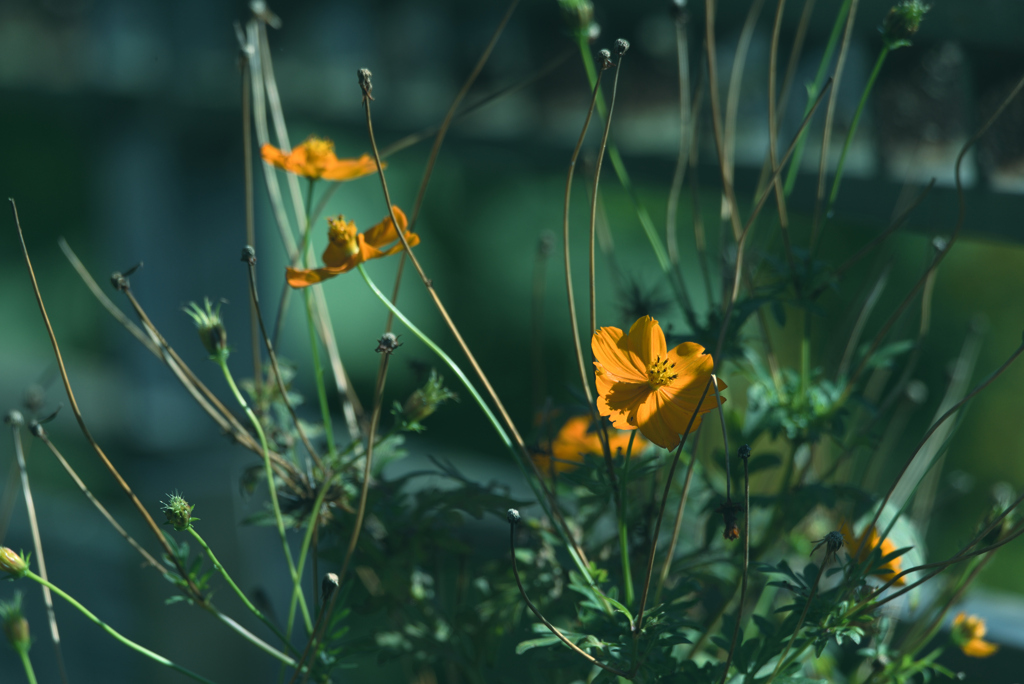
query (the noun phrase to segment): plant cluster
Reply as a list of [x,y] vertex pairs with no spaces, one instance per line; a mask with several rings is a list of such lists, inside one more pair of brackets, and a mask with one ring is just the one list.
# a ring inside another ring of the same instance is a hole
[[[201,536],[192,505],[177,491],[162,504],[163,527],[153,520],[157,502],[141,502],[89,431],[64,367],[26,248],[25,258],[69,402],[86,439],[146,522],[153,540],[134,540],[91,493],[49,438],[41,416],[8,415],[34,531],[33,557],[0,548],[0,571],[42,585],[52,622],[54,593],[133,651],[203,683],[210,680],[125,637],[47,579],[20,440],[25,429],[49,449],[109,523],[175,588],[173,599],[213,614],[294,682],[344,681],[341,670],[375,659],[400,661],[411,681],[605,681],[776,684],[908,682],[955,674],[937,661],[944,647],[934,641],[950,613],[997,549],[1024,533],[1014,513],[1023,497],[1000,499],[952,557],[928,559],[907,506],[946,447],[966,404],[1016,360],[1024,344],[976,387],[951,387],[945,406],[912,453],[885,454],[881,446],[893,405],[912,387],[939,265],[957,241],[965,212],[904,299],[877,329],[866,324],[878,297],[868,295],[840,361],[831,361],[817,347],[822,301],[834,292],[860,288],[850,272],[903,223],[915,204],[841,264],[820,259],[851,138],[887,53],[910,44],[928,7],[903,1],[881,20],[884,45],[842,146],[829,194],[824,181],[835,95],[858,3],[846,0],[834,11],[834,27],[794,140],[778,140],[777,57],[783,52],[779,39],[784,1],[777,2],[771,53],[769,148],[752,202],[741,203],[732,180],[736,108],[722,106],[715,46],[715,1],[705,2],[704,74],[689,73],[689,9],[676,2],[681,91],[681,143],[664,232],[654,226],[610,134],[619,79],[630,45],[621,39],[593,55],[602,39],[589,0],[558,0],[589,78],[590,105],[569,163],[561,239],[570,323],[564,343],[574,350],[575,402],[529,406],[536,419],[527,431],[516,425],[460,332],[416,254],[432,247],[416,226],[435,159],[474,81],[516,8],[514,1],[437,133],[418,196],[407,213],[392,201],[384,157],[400,165],[399,147],[381,150],[374,135],[372,74],[358,70],[370,153],[339,159],[331,141],[315,137],[290,145],[267,37],[279,20],[260,2],[238,36],[243,59],[248,219],[237,277],[249,282],[255,362],[252,377],[237,382],[219,304],[186,308],[224,385],[213,389],[201,382],[148,317],[125,272],[112,274],[112,287],[138,320],[126,316],[65,245],[61,246],[97,299],[166,367],[226,434],[256,459],[243,484],[267,503],[249,522],[276,529],[290,599],[281,621],[259,609]],[[431,458],[432,468],[395,475],[384,466],[406,456],[405,436],[427,429],[430,416],[453,400],[473,404],[499,437],[534,493],[530,500],[516,500],[502,484],[475,482],[443,458]],[[256,151],[288,264],[287,272],[261,274],[288,284],[273,310],[281,312],[296,298],[307,323],[318,418],[301,417],[294,368],[275,353],[278,334],[257,294],[252,168]],[[621,287],[628,321],[621,329],[598,319],[596,293],[598,249],[618,273],[614,250],[601,237],[600,183],[605,157],[636,210],[658,277],[672,300],[634,284]],[[363,283],[381,301],[381,319],[347,322],[379,356],[374,395],[361,403],[349,385],[326,302],[345,280]],[[723,222],[717,255],[708,245],[699,209],[694,208],[692,247],[677,234],[679,196],[694,167],[700,135],[713,135],[721,174]],[[826,119],[818,210],[808,231],[791,224],[786,207],[813,117]],[[401,336],[420,339],[437,358],[424,384],[404,400],[389,396],[387,382],[393,359],[403,354]],[[328,197],[346,182],[380,188],[380,222],[364,231],[342,215],[322,220]],[[459,349],[450,356],[397,306],[399,290],[423,287]],[[589,185],[590,210],[585,231],[568,216],[577,163],[590,127],[602,129]],[[980,616],[956,616],[949,643],[978,658],[994,653]],[[5,631],[34,681],[20,595],[0,609]],[[266,634],[255,635],[216,607],[213,589],[226,586],[265,625]],[[588,293],[575,293],[570,239],[589,239]],[[377,259],[399,260],[398,281],[381,289],[371,275]],[[887,489],[876,490],[880,457],[904,464]],[[507,524],[508,551],[480,554],[480,537],[503,544]],[[897,338],[918,310],[922,323],[916,336]],[[696,123],[707,106],[713,126],[702,134]],[[686,250],[696,253],[697,272],[681,267]],[[917,588],[941,575],[938,590],[924,596]],[[796,340],[794,353],[778,353],[779,339]],[[538,261],[554,252],[550,238],[542,240]]]

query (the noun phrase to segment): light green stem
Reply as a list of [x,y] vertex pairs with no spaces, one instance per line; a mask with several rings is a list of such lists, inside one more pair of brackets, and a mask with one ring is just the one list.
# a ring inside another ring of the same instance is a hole
[[29,650],[27,647],[23,648],[15,648],[18,652],[25,670],[27,679],[30,684],[38,684],[35,675],[29,656]]
[[[285,529],[277,495],[273,471],[269,456],[269,449],[265,434],[259,421],[248,405],[238,388],[227,365],[226,355],[220,355],[213,359],[218,362],[229,385],[236,399],[249,418],[260,439],[265,468],[265,473],[276,524],[282,544],[285,557],[294,586],[300,585],[301,579],[296,570],[288,543]],[[312,622],[304,598],[300,595],[300,604],[308,633],[312,631]]]
[[259,609],[254,606],[243,591],[236,584],[205,541],[194,528],[189,527],[188,531],[204,549],[214,567],[222,576],[248,609],[279,637],[284,644],[286,648],[290,648],[287,638],[278,630],[276,626],[265,617]]
[[78,610],[91,621],[95,623],[121,643],[135,651],[163,665],[171,668],[197,681],[209,684],[214,684],[213,682],[132,641],[124,636],[102,621],[77,601],[58,587],[32,572],[28,570],[24,576],[40,584],[49,588],[52,592],[65,600]]
[[[330,484],[326,477],[317,495],[300,551],[297,571],[300,578],[302,575],[305,561],[311,545],[312,537],[318,523],[319,514]],[[299,585],[294,585],[289,609],[288,624],[288,632],[290,633],[297,603],[302,594]],[[312,581],[318,581],[315,576]]]
[[620,553],[622,560],[623,579],[625,587],[625,602],[626,606],[632,606],[635,598],[635,593],[631,571],[631,567],[629,555],[627,521],[627,501],[628,473],[632,450],[637,430],[632,430],[626,451],[621,484],[621,499],[619,507],[619,531]]
[[890,49],[888,45],[882,48],[863,92],[846,137],[838,163],[832,188],[829,196],[828,207],[830,211],[837,197],[846,157],[853,138],[856,132],[860,118],[866,105],[867,101]]
[[[824,84],[827,72],[841,32],[843,24],[850,9],[852,0],[844,0],[835,21],[814,81],[813,83],[807,85],[808,99],[804,113],[804,118],[808,115],[817,96]],[[801,132],[793,153],[784,187],[784,192],[786,196],[790,195],[793,189],[806,143],[808,132],[806,128]]]
[[[419,339],[439,357],[456,375],[481,409],[505,445],[512,453],[513,457],[533,491],[537,500],[549,518],[554,519],[549,503],[538,482],[527,472],[515,446],[483,398],[459,367],[444,351],[409,320],[374,283],[360,263],[358,269],[368,286],[389,310]],[[566,538],[566,532],[557,524],[556,529],[563,538],[566,548],[578,570],[591,588],[601,597],[600,591],[589,569],[577,552],[570,540]]]

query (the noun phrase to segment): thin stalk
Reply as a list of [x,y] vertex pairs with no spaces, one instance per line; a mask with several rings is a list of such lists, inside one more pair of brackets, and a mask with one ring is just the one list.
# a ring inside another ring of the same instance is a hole
[[207,602],[185,569],[175,555],[162,531],[157,525],[150,514],[92,436],[85,423],[71,387],[61,353],[43,301],[25,241],[15,201],[10,197],[11,205],[20,242],[35,296],[55,355],[61,377],[72,409],[81,431],[108,470],[142,516],[185,582],[194,600],[201,605]]
[[632,449],[637,431],[633,430],[630,435],[623,468],[623,480],[621,489],[622,493],[621,500],[619,507],[618,526],[620,551],[623,575],[625,603],[627,606],[632,605],[635,597],[629,552],[627,517],[627,494],[628,472]]
[[[301,578],[297,573],[288,542],[277,494],[275,481],[269,458],[264,456],[265,474],[277,528],[292,581],[293,586],[300,586]],[[234,396],[249,418],[259,438],[264,454],[269,454],[266,437],[260,422],[250,408],[239,390],[227,365],[226,357],[222,354],[214,359],[219,365]],[[300,606],[307,630],[312,632],[312,622],[304,598],[300,593]]]
[[343,580],[348,567],[357,545],[365,515],[372,469],[372,458],[375,438],[383,404],[383,394],[391,352],[386,350],[381,355],[374,396],[374,407],[372,412],[368,435],[367,449],[359,502],[356,517],[344,560],[338,575],[339,581]]
[[846,157],[859,123],[860,118],[866,105],[867,101],[890,49],[886,44],[880,52],[861,97],[848,131],[836,169],[832,187],[828,201],[828,208],[826,212],[826,217],[831,210],[837,197],[842,176]]
[[255,606],[251,602],[244,592],[240,589],[220,562],[204,539],[190,526],[187,530],[205,551],[214,567],[218,571],[247,608],[271,630],[282,642],[286,648],[294,650],[283,633]]
[[[251,82],[248,59],[241,62],[242,137],[244,172],[246,231],[246,244],[255,247],[254,190],[252,168],[251,103]],[[260,340],[255,303],[250,302],[250,328],[256,396],[261,396],[263,377]]]
[[[33,547],[38,561],[40,574],[44,579],[48,579],[33,495],[32,495],[21,436],[20,424],[11,420],[11,424],[16,460],[20,472],[21,484],[27,511],[33,543]],[[68,682],[62,653],[61,640],[56,620],[52,598],[49,588],[43,586],[42,593],[60,678],[64,684]]]
[[810,243],[812,254],[816,244],[822,219],[821,212],[821,206],[824,198],[827,167],[827,159],[836,107],[838,100],[839,87],[851,42],[851,37],[859,0],[852,0],[847,18],[843,39],[833,77],[833,87],[826,113],[819,165],[817,193]]
[[596,318],[596,292],[595,249],[598,190],[603,162],[608,142],[616,98],[620,69],[625,53],[625,49],[619,49],[619,58],[615,66],[612,94],[597,158],[591,197],[589,232],[589,278],[590,300],[590,330],[592,334],[597,329]]
[[[563,217],[563,244],[566,286],[569,309],[569,319],[582,389],[593,420],[601,426],[598,432],[609,480],[613,494],[613,499],[619,506],[618,486],[606,433],[596,407],[589,382],[589,378],[578,328],[578,323],[571,269],[569,233],[569,214],[572,185],[576,164],[598,100],[601,78],[607,66],[603,65],[601,70],[597,75],[593,89],[591,102],[579,137],[570,160],[565,187]],[[594,327],[591,332],[596,329],[596,321],[591,320]]]
[[37,680],[31,662],[29,655],[29,648],[16,647],[18,653],[27,677],[29,684],[37,684]]
[[666,211],[666,246],[670,264],[678,265],[679,259],[676,231],[676,218],[679,198],[684,180],[686,166],[689,158],[693,124],[691,118],[690,70],[689,63],[688,28],[689,12],[674,5],[675,16],[674,20],[678,71],[679,103],[680,110],[679,127],[680,139],[676,165],[670,187]]
[[750,514],[749,459],[749,447],[741,447],[740,451],[744,469],[744,556],[742,573],[740,597],[737,609],[735,624],[730,647],[723,672],[721,684],[725,684],[728,678],[728,672],[739,638],[748,580],[750,556]]
[[[613,143],[608,146],[608,155],[620,183],[627,193],[634,206],[635,211],[662,271],[667,273],[672,267],[664,246],[645,206],[642,202],[633,185],[617,146]],[[585,35],[579,35],[577,43],[590,87],[598,91],[598,71],[595,66],[590,52],[589,37]],[[606,114],[606,106],[602,97],[598,97],[597,102],[597,111],[602,119]]]
[[[769,125],[769,156],[772,173],[777,169],[778,107],[776,89],[778,48],[785,0],[778,0],[777,8],[772,35],[769,63],[769,101],[768,105]],[[796,279],[797,273],[790,237],[788,215],[786,208],[785,195],[781,178],[776,176],[774,184],[775,193],[778,210],[780,232],[782,236],[787,260],[792,276]],[[799,279],[795,281],[799,289]]]
[[515,532],[516,526],[513,521],[510,525],[510,550],[512,566],[515,579],[521,595],[527,605],[535,615],[549,630],[553,634],[567,646],[592,664],[620,677],[630,678],[630,674],[607,665],[601,662],[579,647],[569,639],[542,614],[529,598],[522,584],[518,570],[515,549]]
[[800,617],[786,646],[780,655],[773,673],[765,684],[771,684],[782,670],[785,659],[792,647],[806,618],[807,613],[816,593],[820,579],[826,565],[832,554],[827,553],[820,566],[813,585],[812,586]]
[[683,489],[674,524],[671,543],[667,551],[665,560],[662,567],[654,597],[654,604],[660,603],[661,594],[672,564],[687,501],[695,465],[697,458],[696,456],[703,424],[695,432],[695,439],[690,451],[691,457],[684,480]]
[[673,457],[666,481],[657,519],[653,532],[646,570],[644,586],[641,595],[640,606],[633,627],[634,638],[638,637],[642,628],[642,622],[649,592],[658,539],[670,488],[672,483],[674,474],[681,452],[695,420],[705,399],[713,381],[710,377],[682,436],[677,450]]
[[320,359],[317,335],[315,325],[313,307],[312,294],[307,287],[303,293],[306,312],[307,323],[310,339],[311,355],[318,398],[321,410],[321,416],[324,426],[324,434],[326,442],[328,459],[332,458],[336,452],[335,442],[329,406],[326,391],[323,368]]
[[26,571],[24,576],[48,588],[55,594],[61,597],[82,613],[85,617],[99,626],[118,641],[129,648],[151,659],[160,664],[175,670],[197,681],[207,684],[213,684],[212,681],[193,672],[146,648],[125,637],[101,620],[87,609],[79,602],[55,585],[30,571]]
[[[810,113],[815,98],[819,96],[826,79],[827,73],[846,18],[850,9],[852,0],[844,0],[838,12],[815,77],[814,81],[807,86],[808,96],[808,102],[805,108],[804,116]],[[795,150],[793,154],[793,162],[788,172],[785,183],[785,195],[790,195],[795,184],[806,143],[806,132],[800,132],[797,137]]]
[[258,295],[255,278],[255,251],[253,251],[251,259],[247,258],[244,259],[248,265],[250,299],[255,313],[258,326],[272,366],[281,399],[287,408],[302,442],[315,463],[323,469],[323,463],[307,436],[295,409],[288,397],[287,389],[284,384],[277,357],[266,328],[259,304]]
[[[529,466],[535,478],[526,478],[536,493],[543,492],[544,496],[538,499],[546,514],[558,523],[556,527],[577,567],[589,586],[600,596],[600,592],[591,573],[584,552],[574,540],[567,523],[559,511],[553,505],[555,495],[546,489],[541,474],[531,458],[525,443],[500,399],[445,308],[432,284],[410,247],[403,231],[395,231],[403,246],[403,254],[407,254],[439,313],[456,340],[502,417],[504,423],[515,442],[515,448],[511,450],[520,468],[525,475]],[[368,132],[379,174],[386,204],[394,224],[399,225],[394,216],[394,211],[373,130],[370,106],[372,88],[369,70],[361,70],[359,74],[363,95],[363,103],[366,114]],[[397,315],[397,307],[384,297],[385,304]],[[369,284],[364,268],[360,266],[360,270]],[[610,605],[605,604],[606,612],[611,612]],[[502,428],[501,434],[508,439]]]

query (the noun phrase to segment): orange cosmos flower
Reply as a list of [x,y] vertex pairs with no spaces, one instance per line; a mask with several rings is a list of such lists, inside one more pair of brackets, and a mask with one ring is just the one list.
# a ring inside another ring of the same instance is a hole
[[367,153],[356,159],[338,159],[335,154],[333,141],[311,136],[287,154],[268,143],[263,145],[261,149],[262,158],[267,162],[286,171],[312,179],[321,179],[335,181],[348,181],[377,171],[376,161]]
[[976,616],[966,616],[964,612],[960,612],[954,620],[951,635],[953,640],[967,657],[982,658],[991,656],[998,650],[999,646],[983,639],[986,632],[986,625],[984,620]]
[[[287,283],[294,288],[302,288],[346,272],[371,259],[384,257],[401,251],[403,247],[390,216],[363,233],[358,233],[355,224],[340,217],[329,219],[329,244],[323,255],[324,268],[315,269],[301,269],[287,268]],[[407,219],[403,211],[394,205],[394,215],[410,247],[419,244],[419,236],[407,230]],[[399,241],[387,249],[381,250],[384,246],[395,241]]]
[[[610,417],[614,427],[625,430],[639,429],[651,442],[668,449],[676,447],[692,416],[696,412],[691,431],[700,425],[701,415],[718,407],[711,389],[698,410],[698,403],[711,376],[714,365],[712,358],[701,345],[687,341],[670,351],[666,349],[665,336],[658,322],[646,315],[633,324],[628,334],[616,327],[604,327],[597,330],[592,337],[592,350],[594,355],[599,414]],[[718,388],[723,389],[727,386],[719,379]]]
[[[589,431],[592,424],[591,416],[575,416],[566,421],[549,447],[550,454],[546,453],[534,455],[533,460],[542,471],[559,473],[573,470],[588,455],[603,457],[603,451],[597,431]],[[608,430],[609,445],[614,458],[620,450],[624,455],[628,447],[630,433]],[[631,457],[641,452],[648,444],[640,437],[634,441]]]
[[[860,563],[866,562],[873,550],[880,547],[881,559],[897,550],[896,544],[887,538],[879,542],[879,535],[877,529],[872,527],[856,559]],[[901,556],[887,561],[871,572],[888,581],[902,571],[901,562]],[[841,532],[846,541],[847,548],[855,553],[861,542],[864,536],[855,537],[852,527],[845,520],[841,524]],[[905,578],[901,577],[894,582],[894,586],[901,586],[905,584]]]

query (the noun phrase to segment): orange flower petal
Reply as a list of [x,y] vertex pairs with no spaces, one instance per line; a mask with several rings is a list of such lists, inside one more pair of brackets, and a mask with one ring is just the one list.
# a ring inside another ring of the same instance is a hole
[[999,645],[985,641],[979,638],[972,639],[962,646],[963,653],[969,657],[980,658],[989,657],[999,650]]
[[286,270],[286,280],[290,287],[298,289],[318,283],[335,276],[349,269],[340,269],[327,267],[318,269],[296,269],[289,267]]
[[667,423],[662,412],[662,400],[660,394],[656,392],[651,394],[639,407],[636,414],[637,424],[642,434],[653,443],[667,449],[674,449],[679,443],[680,439],[679,434],[672,429]]
[[[364,232],[364,236],[369,244],[379,247],[398,239],[398,236],[393,223],[389,215],[377,224]],[[397,206],[393,206],[392,208],[400,229],[404,231],[408,224],[406,216],[402,210]]]
[[279,149],[268,143],[265,143],[261,148],[261,156],[265,162],[269,163],[279,168],[283,168],[286,160],[286,155]]
[[377,172],[377,164],[369,154],[364,154],[357,159],[334,159],[327,162],[321,177],[326,180],[342,182],[354,179]]
[[646,377],[646,370],[657,357],[667,358],[667,354],[665,337],[659,323],[649,316],[644,316],[636,321],[630,329],[628,336],[628,343],[630,351],[638,357]]
[[629,350],[628,339],[621,329],[614,327],[603,327],[595,331],[592,337],[592,351],[600,370],[607,374],[615,381],[626,381],[647,383],[646,367],[642,361]]

